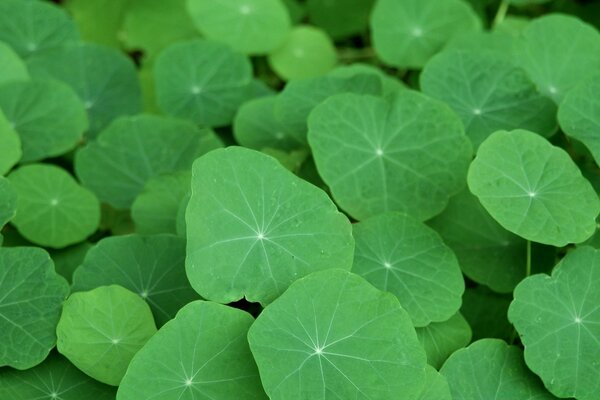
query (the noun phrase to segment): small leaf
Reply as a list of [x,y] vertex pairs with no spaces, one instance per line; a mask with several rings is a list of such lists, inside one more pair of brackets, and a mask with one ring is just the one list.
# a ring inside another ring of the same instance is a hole
[[456,313],[446,321],[438,322],[434,322],[424,327],[416,329],[417,335],[426,352],[428,363],[435,368],[439,369],[448,357],[457,350],[462,348],[470,343],[472,335],[471,329],[468,323],[460,313]]

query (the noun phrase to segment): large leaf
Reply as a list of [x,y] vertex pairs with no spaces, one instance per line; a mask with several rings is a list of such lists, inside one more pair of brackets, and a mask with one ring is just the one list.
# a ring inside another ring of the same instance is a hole
[[237,147],[214,151],[198,159],[193,165],[192,192],[186,215],[188,247],[186,263],[187,273],[192,285],[204,298],[224,303],[231,302],[242,298],[266,304],[278,297],[295,280],[312,272],[330,268],[350,269],[354,247],[350,224],[324,192],[289,172],[277,160],[255,151]]
[[264,388],[272,400],[285,400],[307,399],[324,400],[335,399],[412,400],[423,390],[425,382],[425,354],[418,342],[410,318],[393,295],[377,290],[357,275],[341,270],[331,270],[314,273],[293,283],[285,293],[264,309],[250,329],[248,335],[250,347],[258,365]]

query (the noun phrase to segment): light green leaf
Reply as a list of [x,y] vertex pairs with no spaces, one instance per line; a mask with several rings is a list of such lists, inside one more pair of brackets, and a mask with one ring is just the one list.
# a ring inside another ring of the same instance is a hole
[[406,85],[402,81],[395,77],[386,73],[378,67],[369,64],[353,63],[354,64],[342,65],[337,67],[328,74],[333,77],[348,78],[363,74],[374,75],[378,77],[382,85],[382,95],[387,96],[392,95],[398,91],[406,89]]
[[311,23],[325,30],[333,39],[340,39],[357,34],[366,32],[368,28],[369,16],[376,0],[332,0],[328,1],[318,0],[307,0],[306,5],[309,19]]
[[191,123],[165,117],[146,115],[139,115],[132,117],[122,117],[114,121],[108,128],[101,132],[96,141],[92,142],[77,152],[75,159],[75,171],[85,186],[95,192],[99,199],[121,209],[130,207],[149,179],[164,173],[188,170],[195,159],[202,154],[222,145],[211,130],[198,128]]
[[555,268],[551,276],[540,274],[529,277],[520,283],[514,291],[514,299],[509,308],[508,317],[518,331],[525,349],[525,360],[529,368],[542,378],[547,388],[558,397],[574,397],[580,400],[595,400],[600,392],[600,382],[597,378],[600,374],[600,293],[597,289],[600,284],[600,251],[584,246],[569,252]]
[[9,366],[21,370],[32,368],[44,360],[56,343],[55,328],[59,318],[63,301],[67,297],[69,290],[67,282],[54,272],[54,266],[47,252],[40,248],[28,247],[17,247],[13,248],[0,248],[0,328],[0,366]]
[[556,116],[557,108],[553,102],[539,93],[524,71],[511,63],[508,58],[479,50],[463,51],[443,51],[431,59],[426,65],[420,76],[420,84],[424,93],[449,105],[462,119],[466,133],[476,148],[492,133],[499,130],[525,129],[537,132],[547,137],[555,133],[557,129]]
[[329,186],[334,198],[340,207],[359,220],[387,211],[403,211],[418,219],[425,220],[441,212],[446,205],[449,198],[464,187],[467,167],[471,157],[472,149],[459,118],[445,105],[416,92],[407,90],[398,93],[388,101],[380,98],[350,94],[342,94],[331,97],[316,107],[310,115],[308,139],[321,177]]
[[122,0],[118,1],[110,0],[66,0],[62,2],[63,7],[69,12],[81,33],[82,39],[86,41],[119,48],[121,44],[118,37],[123,23],[125,13],[131,6],[132,0]]
[[453,253],[443,242],[437,233],[417,220],[399,213],[384,213],[361,221],[353,225],[353,235],[356,241],[356,247],[352,271],[364,278],[380,290],[387,291],[397,296],[402,306],[408,313],[416,327],[423,327],[433,322],[445,321],[459,310],[464,289],[464,281],[456,258]]
[[21,159],[22,155],[21,141],[18,134],[7,119],[0,108],[0,147],[2,150],[2,154],[0,154],[0,176],[5,174]]
[[291,29],[291,20],[287,9],[281,0],[187,0],[187,8],[196,27],[205,37],[225,43],[237,51],[247,54],[266,54],[272,52],[282,45]]
[[550,14],[536,19],[527,25],[522,35],[522,41],[515,58],[528,73],[541,92],[551,98],[558,104],[572,87],[596,73],[600,68],[600,33],[592,26],[575,17],[559,14]]
[[173,44],[159,54],[155,64],[154,73],[156,88],[157,103],[161,110],[167,114],[188,119],[203,126],[220,126],[230,124],[239,106],[248,98],[252,88],[252,66],[248,58],[232,50],[226,45],[202,39]]
[[248,332],[250,347],[257,363],[265,390],[272,400],[293,400],[300,399],[331,400],[335,399],[412,400],[423,390],[425,381],[425,354],[419,344],[408,314],[403,310],[395,296],[378,290],[356,275],[345,271],[335,269],[315,273],[293,283],[285,293],[264,309]]
[[479,199],[484,208],[506,229],[528,240],[561,247],[569,243],[578,243],[584,241],[594,233],[596,225],[595,219],[600,211],[600,202],[590,183],[582,177],[581,172],[565,151],[552,145],[539,135],[525,130],[515,130],[511,132],[503,131],[494,132],[480,147],[477,156],[469,168],[468,179],[469,188]]
[[117,400],[135,400],[159,397],[163,399],[193,400],[199,398],[224,400],[253,399],[266,399],[257,370],[245,336],[254,319],[246,312],[218,304],[202,301],[195,301],[182,308],[174,319],[161,328],[135,356],[119,388]]
[[[476,52],[485,56],[491,53],[496,56],[504,58],[504,64],[507,61],[515,61],[511,57],[514,53],[519,42],[516,36],[497,29],[492,31],[468,32],[453,37],[445,46],[443,52],[448,51],[459,51]],[[478,71],[485,73],[484,67]],[[456,80],[458,76],[452,77]],[[469,76],[468,78],[474,78]]]
[[186,264],[187,273],[193,288],[205,298],[225,304],[245,297],[249,301],[258,301],[265,305],[274,300],[295,280],[312,272],[332,268],[350,269],[354,247],[350,223],[337,209],[326,193],[294,175],[273,158],[258,152],[239,147],[231,147],[221,150],[216,150],[198,159],[194,164],[192,174],[192,193],[186,214],[188,246]]
[[92,192],[80,186],[68,172],[56,166],[48,164],[30,164],[13,171],[8,177],[18,195],[17,208],[17,214],[11,222],[25,238],[36,244],[49,247],[60,248],[82,241],[97,230],[100,220],[100,205],[98,200]]
[[440,371],[446,378],[451,391],[453,400],[475,400],[500,399],[523,400],[548,400],[555,399],[545,389],[537,377],[528,370],[523,360],[521,350],[515,346],[509,346],[503,341],[496,339],[484,339],[474,343],[467,348],[459,350],[450,356]]
[[140,295],[150,306],[153,312],[155,320],[158,326],[162,325],[173,317],[181,307],[198,297],[189,284],[185,272],[185,239],[170,235],[155,235],[150,236],[128,235],[104,238],[88,251],[85,259],[74,273],[72,291],[76,292],[90,290],[100,286],[116,284]]
[[65,302],[60,320],[56,328],[58,351],[71,361],[79,369],[98,381],[114,386],[118,386],[132,358],[156,331],[150,308],[142,298],[118,285],[102,286],[90,291],[73,293]]
[[504,295],[496,293],[484,286],[478,286],[474,288],[467,288],[463,296],[463,303],[460,311],[470,325],[472,332],[472,340],[477,340],[485,338],[499,338],[507,341],[511,340],[514,330],[512,326],[508,321],[507,316],[508,307],[512,299],[512,295]]
[[19,134],[23,152],[22,161],[29,162],[63,154],[74,148],[81,139],[89,124],[84,105],[75,93],[66,85],[60,82],[52,81],[14,81],[0,86],[0,108],[4,113],[11,127]]
[[428,365],[426,369],[425,382],[425,387],[423,391],[417,399],[418,400],[452,400],[449,387],[446,378],[442,375],[434,368]]
[[424,327],[415,329],[421,344],[426,351],[428,363],[436,369],[439,369],[448,357],[457,350],[462,348],[470,343],[472,335],[471,329],[468,323],[460,313],[456,313],[446,321],[440,322],[434,322]]
[[11,47],[5,43],[0,41],[0,64],[2,67],[2,74],[0,77],[0,84],[12,81],[26,81],[30,79],[26,65],[16,52]]
[[12,186],[10,181],[2,176],[0,176],[0,204],[2,204],[2,207],[0,207],[0,229],[16,215],[17,199],[17,194],[15,190]]
[[464,33],[477,31],[481,29],[481,21],[467,2],[459,0],[379,0],[376,4],[372,13],[370,22],[372,31],[372,38],[376,52],[385,63],[402,68],[420,68],[450,40],[455,36]]
[[268,61],[271,67],[279,77],[285,80],[308,78],[323,75],[332,69],[337,62],[337,56],[335,47],[331,39],[325,32],[317,28],[307,25],[301,25],[293,28],[287,37],[286,41],[277,49],[268,55]]

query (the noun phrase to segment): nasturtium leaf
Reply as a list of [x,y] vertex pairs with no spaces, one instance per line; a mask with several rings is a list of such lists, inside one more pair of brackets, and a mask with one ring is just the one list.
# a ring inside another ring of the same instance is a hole
[[446,103],[461,117],[467,134],[476,148],[492,133],[502,129],[509,130],[520,128],[536,132],[544,136],[550,136],[557,131],[556,113],[557,108],[553,101],[539,93],[524,71],[510,62],[508,57],[502,57],[492,53],[487,53],[480,50],[464,51],[443,51],[433,57],[426,65],[420,76],[420,82],[423,93]]
[[0,84],[12,81],[20,80],[21,81],[26,81],[30,79],[26,65],[16,52],[8,45],[0,40],[0,63],[2,70],[2,75],[0,75]]
[[61,355],[56,353],[51,353],[49,357],[42,363],[33,368],[22,371],[17,371],[10,369],[0,369],[0,398],[4,399],[19,400],[45,399],[52,400],[80,400],[84,399],[103,400],[115,400],[116,388],[99,383],[83,373]]
[[146,183],[143,191],[137,196],[132,205],[131,210],[131,216],[135,226],[136,232],[143,234],[148,234],[167,233],[176,234],[176,221],[177,215],[182,198],[190,191],[191,171],[180,171],[169,174],[160,175],[149,179]]
[[507,345],[504,341],[496,339],[483,339],[472,344],[468,347],[457,351],[449,357],[440,370],[441,374],[447,378],[453,400],[509,399],[514,400],[548,400],[555,399],[545,389],[537,377],[528,370],[523,360],[522,352],[518,347]]
[[563,149],[554,146],[537,134],[524,130],[494,132],[480,147],[476,157],[469,168],[468,183],[471,192],[477,196],[485,209],[506,229],[528,240],[561,247],[569,243],[578,243],[584,241],[594,233],[596,226],[595,219],[600,211],[600,200],[589,182],[581,176],[581,172]]
[[54,271],[54,266],[47,252],[40,248],[30,247],[21,247],[9,248],[1,247],[0,252],[0,366],[9,366],[22,370],[34,367],[45,359],[56,342],[55,328],[59,318],[62,304],[69,291],[68,283]]
[[88,251],[84,260],[74,274],[72,288],[73,292],[90,290],[100,286],[115,284],[135,292],[148,302],[153,312],[155,321],[159,326],[172,319],[180,308],[198,297],[189,284],[185,272],[185,240],[179,237],[171,235],[153,235],[149,236],[133,235],[127,235],[104,238]]
[[4,0],[0,2],[0,40],[9,44],[20,56],[25,58],[42,51],[79,41],[79,34],[75,25],[66,12],[55,5],[40,1]]
[[406,85],[398,79],[392,76],[387,74],[379,68],[369,64],[354,63],[352,64],[339,66],[332,70],[328,75],[335,77],[348,78],[363,74],[374,75],[378,77],[382,85],[382,93],[384,96],[391,95],[399,91],[406,89]]
[[406,90],[398,93],[388,100],[366,95],[342,94],[331,97],[316,107],[310,114],[308,138],[320,175],[329,186],[334,198],[340,207],[359,220],[387,211],[403,211],[418,219],[425,220],[441,212],[450,197],[460,191],[465,185],[465,175],[473,151],[459,118],[444,104],[413,91]]
[[305,18],[306,14],[306,6],[302,1],[302,3],[298,0],[282,0],[282,2],[286,7],[290,16],[291,20],[293,24],[298,24]]
[[408,313],[416,327],[423,327],[433,322],[445,321],[459,310],[464,289],[464,280],[455,255],[443,242],[438,234],[418,220],[400,213],[393,212],[380,214],[363,220],[353,225],[353,235],[356,242],[356,246],[352,271],[366,279],[377,288],[391,293],[397,296],[402,306]]
[[0,108],[4,113],[11,127],[19,134],[22,148],[22,161],[29,162],[63,154],[74,148],[81,139],[89,124],[84,105],[71,88],[63,83],[55,81],[16,81],[0,85]]
[[117,396],[117,400],[162,399],[194,400],[199,398],[220,400],[257,399],[266,399],[255,362],[250,351],[246,337],[248,330],[254,321],[248,313],[228,306],[202,301],[191,302],[180,310],[174,320],[170,321],[159,330],[135,356],[119,388]]
[[104,231],[108,231],[113,235],[118,236],[116,235],[130,234],[135,232],[135,227],[133,222],[131,219],[130,210],[126,209],[116,209],[105,203],[101,203],[101,213],[100,230]]
[[417,336],[426,352],[428,363],[435,368],[439,369],[447,358],[454,352],[459,349],[464,347],[470,343],[472,334],[469,324],[460,313],[457,313],[446,321],[440,322],[434,322],[424,327],[416,329]]
[[306,5],[309,19],[311,23],[325,30],[333,39],[338,39],[365,32],[368,28],[369,16],[376,0],[331,0],[327,1],[319,0],[307,0]]
[[21,141],[18,134],[14,129],[11,123],[6,118],[1,109],[0,110],[0,149],[2,149],[2,154],[0,154],[0,176],[5,174],[21,159],[22,155]]
[[103,383],[118,386],[132,358],[157,330],[149,307],[140,296],[118,285],[100,286],[92,291],[74,293],[64,302],[62,314],[56,328],[57,342],[57,349],[77,367],[91,377]]
[[161,110],[167,114],[187,119],[205,126],[217,126],[228,125],[232,120],[239,106],[247,99],[252,87],[252,65],[247,57],[230,49],[227,45],[203,39],[199,39],[191,41],[173,44],[160,53],[155,64],[154,73],[156,88],[157,103]]
[[51,251],[50,255],[55,265],[56,272],[64,277],[70,284],[72,281],[73,273],[83,261],[88,251],[93,245],[89,242],[85,241],[66,248]]
[[36,244],[49,247],[60,248],[82,241],[95,232],[98,227],[100,219],[100,205],[98,200],[92,192],[80,186],[74,178],[66,171],[59,167],[48,164],[30,164],[13,171],[8,177],[18,195],[17,204],[17,214],[11,222],[25,238]]
[[17,204],[17,193],[13,187],[10,181],[2,176],[0,176],[0,204],[3,204],[0,208],[0,229],[15,216],[16,212]]
[[379,57],[386,63],[397,67],[408,68],[420,68],[450,40],[456,35],[469,32],[475,32],[481,29],[481,21],[469,4],[461,0],[378,0],[375,5],[370,21],[374,46]]
[[465,318],[471,328],[473,341],[485,338],[497,338],[510,341],[514,331],[512,325],[508,322],[507,315],[508,308],[512,299],[511,295],[496,293],[484,286],[478,286],[474,288],[467,288],[463,296],[463,301],[460,312]]
[[426,369],[425,380],[425,386],[423,391],[417,399],[418,400],[452,400],[449,387],[446,378],[442,375],[434,368],[428,365]]
[[598,93],[600,93],[600,75],[595,75],[591,79],[583,81],[569,92],[561,103],[559,108],[558,117],[559,122],[562,129],[566,134],[582,142],[589,150],[595,159],[596,163],[600,165],[600,101],[598,101]]
[[91,42],[119,48],[120,46],[119,36],[125,13],[131,6],[132,0],[122,0],[118,1],[108,0],[66,0],[62,2],[64,8],[69,12],[77,26],[83,40]]
[[316,399],[321,400],[338,399],[407,400],[416,398],[424,387],[426,361],[424,352],[419,344],[410,318],[393,295],[376,289],[357,275],[336,269],[311,274],[293,283],[284,294],[264,309],[248,332],[250,347],[257,363],[265,390],[272,400]]
[[223,303],[231,302],[242,298],[266,304],[278,297],[295,280],[316,271],[332,268],[351,269],[354,241],[351,234],[351,225],[346,217],[339,212],[326,193],[294,175],[273,158],[259,152],[239,147],[230,147],[208,153],[195,162],[192,171],[192,195],[186,212],[187,234],[187,249],[186,270],[192,286],[204,298]]
[[[513,55],[519,42],[517,38],[509,33],[496,30],[491,31],[485,31],[465,33],[456,36],[446,44],[443,51],[455,50],[460,51],[476,52],[479,54],[490,54],[495,55],[506,59]],[[484,72],[483,66],[478,72]],[[452,77],[458,82],[458,77]],[[471,81],[474,78],[470,76],[468,77]]]
[[178,208],[176,219],[176,232],[178,236],[186,238],[186,232],[187,228],[186,226],[185,215],[189,201],[191,196],[191,192],[189,190],[183,198],[182,198]]
[[294,80],[287,83],[285,87],[276,98],[275,109],[275,116],[286,133],[304,146],[307,147],[307,120],[312,110],[326,99],[334,95],[344,93],[368,94],[379,96],[382,92],[382,84],[380,78],[371,74],[357,74],[347,77],[321,76],[317,77]]
[[515,58],[527,72],[540,91],[552,99],[558,104],[572,87],[594,74],[600,69],[600,33],[592,26],[574,17],[560,14],[550,14],[536,19],[527,25],[522,35],[522,42],[517,51]]
[[331,39],[325,32],[318,28],[306,25],[294,27],[287,37],[286,41],[277,49],[268,55],[268,62],[278,76],[285,80],[297,79],[313,77],[322,75],[328,72],[334,67],[337,62],[337,56],[335,47]]
[[117,208],[129,208],[135,199],[143,190],[148,179],[166,173],[189,170],[193,161],[202,154],[215,148],[220,147],[221,143],[211,130],[196,127],[192,123],[160,116],[139,115],[131,117],[122,117],[116,120],[98,136],[97,140],[78,151],[75,158],[75,170],[84,185],[96,193],[99,199]]
[[477,198],[466,189],[450,199],[448,205],[442,213],[427,223],[443,237],[446,244],[452,248],[458,258],[461,269],[469,278],[479,283],[484,284],[496,291],[502,293],[511,292],[517,284],[526,276],[526,241],[520,237],[504,229],[483,207]]
[[281,0],[187,0],[187,8],[196,27],[205,37],[225,43],[237,51],[247,54],[266,54],[272,52],[282,45],[291,29],[291,20],[287,9]]
[[493,28],[493,32],[501,33],[510,35],[516,39],[520,38],[521,35],[524,30],[531,21],[531,19],[525,16],[521,15],[507,15],[504,19]]
[[65,46],[57,49],[46,51],[28,60],[28,66],[33,78],[54,79],[65,82],[79,95],[88,113],[90,124],[90,129],[86,136],[93,138],[114,119],[120,116],[135,114],[141,110],[141,95],[140,86],[134,64],[128,57],[116,49],[88,43],[83,43],[77,45]]
[[514,299],[509,308],[508,317],[518,331],[525,349],[525,360],[529,368],[542,378],[547,388],[558,397],[574,397],[579,400],[592,400],[597,398],[600,391],[600,340],[600,293],[597,289],[600,285],[600,251],[590,247],[584,246],[569,252],[555,268],[551,276],[540,274],[527,278],[518,285],[514,292]]

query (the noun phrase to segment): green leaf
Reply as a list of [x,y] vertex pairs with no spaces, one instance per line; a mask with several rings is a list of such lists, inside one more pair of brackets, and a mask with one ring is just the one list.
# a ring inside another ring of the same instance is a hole
[[30,79],[26,65],[16,52],[11,47],[5,43],[0,41],[0,65],[2,65],[2,74],[0,77],[0,84],[12,81],[26,81]]
[[44,360],[56,343],[55,328],[59,318],[63,301],[67,297],[69,290],[67,282],[54,272],[54,266],[47,252],[40,248],[28,247],[17,247],[13,248],[0,248],[0,328],[0,366],[9,366],[21,370],[32,368]]
[[118,386],[132,358],[156,331],[150,308],[142,298],[118,285],[102,286],[90,291],[73,293],[64,303],[62,315],[56,329],[58,351],[71,361],[79,369],[98,381],[114,386]]
[[331,97],[316,107],[310,115],[308,139],[321,177],[329,186],[336,202],[353,217],[359,220],[387,211],[403,211],[418,219],[425,220],[441,212],[452,195],[460,191],[465,186],[465,177],[472,150],[460,120],[447,106],[413,91],[406,90],[398,93],[388,101],[380,98],[350,94],[342,94]]
[[93,138],[114,119],[120,116],[135,114],[141,110],[141,98],[140,85],[133,62],[120,51],[107,47],[86,43],[76,45],[66,46],[53,50],[46,51],[28,60],[28,67],[34,79],[55,79],[67,83],[81,98],[88,113],[90,124],[90,129],[86,136]]
[[387,96],[392,95],[398,91],[406,89],[406,85],[402,81],[391,75],[389,75],[379,68],[370,64],[352,63],[354,64],[342,65],[337,67],[329,73],[329,76],[344,78],[348,78],[363,74],[374,75],[378,77],[382,85],[382,95]]
[[0,148],[2,149],[2,153],[0,156],[0,176],[5,174],[10,171],[13,166],[21,159],[22,155],[21,141],[19,136],[0,108]]
[[293,283],[285,293],[264,309],[248,332],[250,347],[258,365],[264,389],[272,400],[317,399],[321,400],[338,399],[413,399],[423,390],[425,377],[425,355],[417,340],[410,318],[393,295],[378,290],[356,275],[345,271],[335,269],[315,273]]
[[293,28],[287,37],[286,41],[277,49],[268,55],[268,63],[278,76],[285,80],[297,79],[314,77],[322,75],[328,72],[334,67],[337,62],[337,56],[335,47],[330,37],[323,30],[307,25],[301,25]]
[[[510,60],[513,64],[517,64],[512,57],[519,42],[515,35],[496,29],[492,31],[469,32],[455,36],[445,46],[443,52],[450,51],[460,51],[475,52],[485,58],[493,55],[504,58],[504,63]],[[485,73],[485,68],[479,68],[477,72]],[[473,80],[473,77],[461,76],[459,78],[468,78]],[[457,76],[452,77],[457,81]]]
[[600,293],[597,289],[600,284],[600,252],[590,247],[580,247],[568,253],[555,268],[551,277],[543,274],[534,275],[521,282],[514,291],[514,299],[509,308],[508,317],[519,333],[525,349],[525,360],[529,368],[542,378],[547,388],[558,397],[574,397],[580,400],[595,400],[600,390],[600,382],[597,378],[600,374],[600,306]]
[[380,290],[387,291],[397,296],[402,306],[408,313],[416,327],[423,327],[433,322],[445,321],[459,310],[464,289],[464,281],[456,258],[453,253],[443,242],[437,233],[419,221],[408,216],[396,212],[380,214],[353,225],[353,235],[356,241],[356,247],[352,271],[364,278]]
[[467,348],[459,350],[450,356],[440,371],[446,378],[454,400],[496,399],[527,400],[533,399],[540,400],[548,400],[555,399],[544,388],[538,378],[529,371],[523,361],[521,350],[515,346],[509,346],[503,341],[496,339],[484,339],[474,343]]
[[170,235],[155,235],[149,236],[128,235],[104,238],[88,251],[85,259],[74,273],[72,289],[74,292],[91,290],[99,286],[110,285],[119,285],[140,295],[150,305],[156,322],[159,327],[174,317],[178,310],[189,302],[197,298],[196,294],[192,289],[185,274],[185,239]]
[[340,39],[357,34],[366,32],[368,28],[369,16],[376,0],[333,0],[329,1],[315,0],[307,0],[306,5],[308,13],[308,17],[311,23],[325,30],[333,39]]
[[123,0],[119,1],[107,0],[66,0],[62,2],[64,8],[69,12],[81,33],[82,39],[86,41],[119,48],[121,44],[118,36],[121,29],[126,11],[131,7],[132,0]]
[[132,117],[122,117],[114,121],[108,128],[101,132],[96,141],[92,142],[77,152],[75,159],[75,171],[85,186],[90,188],[103,201],[117,208],[129,208],[135,199],[142,191],[148,179],[166,173],[189,170],[193,161],[202,154],[222,145],[211,130],[198,128],[191,123],[165,117],[146,115],[139,115]]
[[505,340],[510,340],[514,330],[512,326],[508,321],[507,316],[508,307],[512,299],[512,295],[503,295],[494,292],[484,286],[478,286],[474,288],[467,288],[463,296],[463,303],[460,311],[470,325],[472,332],[472,340],[477,340],[485,338],[497,338]]
[[196,27],[205,37],[225,43],[235,50],[247,54],[266,54],[272,52],[282,45],[291,29],[291,20],[287,9],[281,0],[187,0],[187,8]]
[[47,399],[76,400],[86,399],[103,400],[115,400],[115,389],[109,386],[100,383],[92,379],[80,371],[62,356],[53,352],[43,363],[31,369],[23,371],[17,371],[10,369],[0,369],[0,397],[5,399],[18,400]]
[[188,119],[203,126],[220,126],[230,124],[238,108],[249,96],[252,86],[252,65],[247,57],[232,50],[224,44],[201,39],[173,44],[163,51],[158,57],[155,64],[154,73],[156,88],[157,103],[161,110],[167,114]]
[[181,201],[178,208],[176,219],[176,227],[177,235],[181,237],[185,238],[187,234],[186,233],[187,228],[185,219],[185,215],[187,208],[191,195],[191,191],[188,191]]
[[218,304],[202,301],[195,301],[182,308],[174,319],[161,328],[135,356],[119,388],[117,400],[136,400],[144,398],[156,398],[160,393],[160,398],[169,399],[191,400],[199,398],[225,400],[249,399],[266,399],[255,364],[246,339],[247,332],[254,320],[246,312]]
[[192,193],[186,214],[188,244],[186,266],[188,277],[195,290],[205,298],[222,303],[232,302],[242,298],[267,304],[279,296],[295,280],[312,272],[330,268],[351,269],[354,246],[350,223],[337,209],[326,193],[294,175],[273,158],[258,152],[238,147],[230,147],[222,150],[216,150],[198,159],[194,164],[192,174]]
[[464,33],[476,32],[481,29],[481,21],[471,7],[465,2],[461,0],[379,0],[376,4],[372,13],[370,22],[372,31],[372,38],[377,55],[387,64],[403,68],[420,68],[450,40],[455,36]]
[[17,214],[12,222],[22,235],[27,239],[36,244],[49,247],[60,248],[82,241],[97,230],[100,220],[100,204],[92,192],[80,186],[68,172],[56,166],[48,164],[32,164],[21,167],[10,174],[8,178],[18,195],[17,208]]
[[426,65],[420,76],[420,84],[424,93],[446,103],[461,117],[467,134],[476,148],[490,135],[499,130],[525,129],[533,131],[547,137],[555,133],[557,129],[556,116],[557,108],[553,102],[539,93],[524,71],[510,63],[509,58],[477,50],[469,51],[445,51],[432,58]]
[[418,400],[452,400],[449,387],[446,378],[442,375],[434,368],[430,366],[426,366],[425,383],[425,387],[423,391],[417,399]]
[[74,23],[64,11],[55,5],[40,1],[2,0],[0,4],[0,40],[10,45],[21,57],[26,58],[34,54],[40,53],[46,50],[73,43],[79,42],[79,34]]
[[572,87],[595,73],[600,69],[600,33],[593,27],[574,17],[560,14],[551,14],[536,19],[527,25],[522,35],[522,42],[515,58],[528,73],[541,92],[551,98],[558,104]]
[[23,152],[22,161],[29,162],[63,154],[74,148],[81,139],[89,124],[84,105],[75,93],[66,85],[60,82],[52,81],[14,81],[0,86],[0,108],[4,113],[11,127],[19,134]]
[[600,91],[600,75],[596,75],[578,85],[569,92],[560,104],[558,118],[562,130],[568,135],[582,142],[591,152],[597,164],[600,164],[600,139],[597,134],[600,130],[600,103],[597,99],[597,95]]
[[9,180],[1,176],[0,177],[0,204],[2,204],[2,207],[0,207],[0,230],[8,222],[13,219],[16,214],[17,202],[17,193]]
[[417,336],[427,355],[427,362],[436,369],[439,369],[448,357],[457,350],[462,348],[470,343],[472,335],[471,329],[468,323],[460,313],[456,313],[446,321],[432,323],[424,327],[416,329]]
[[503,131],[494,132],[480,147],[477,156],[469,168],[468,179],[469,188],[479,199],[484,208],[506,229],[528,240],[561,247],[569,243],[578,243],[584,241],[594,233],[596,225],[595,219],[600,211],[600,202],[590,183],[582,177],[581,172],[565,151],[552,145],[539,135],[525,130],[515,130],[511,132]]
[[93,245],[89,242],[86,241],[63,249],[55,250],[50,252],[51,257],[55,265],[56,272],[65,278],[70,284],[72,281],[73,274],[76,269],[83,261],[88,251]]
[[132,205],[131,210],[131,216],[135,224],[136,232],[143,234],[151,234],[166,233],[177,234],[176,221],[177,215],[181,201],[190,190],[191,171],[180,171],[169,174],[160,175],[149,179],[146,183],[143,191],[137,196]]

